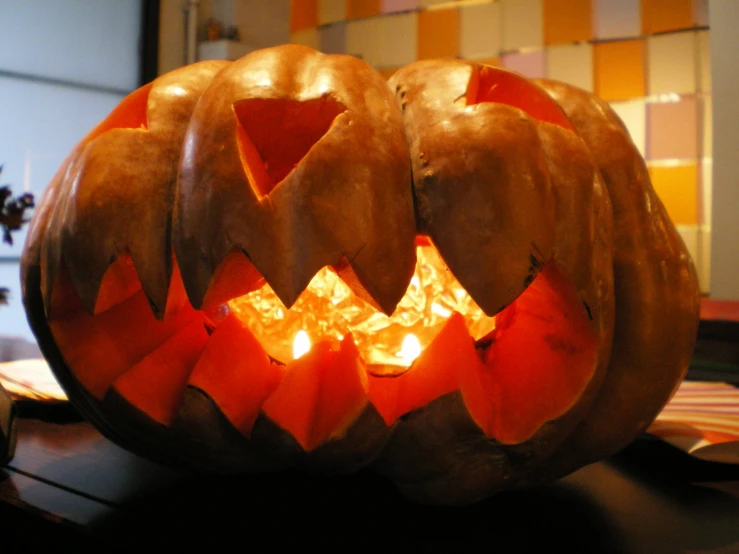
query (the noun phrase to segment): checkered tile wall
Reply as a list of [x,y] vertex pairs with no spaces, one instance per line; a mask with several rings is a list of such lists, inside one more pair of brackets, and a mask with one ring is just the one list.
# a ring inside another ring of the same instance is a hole
[[550,77],[593,91],[611,104],[624,121],[641,153],[645,156],[655,186],[696,261],[704,293],[709,283],[711,179],[711,90],[707,0],[292,0],[291,21],[292,40],[329,53],[347,53],[359,56],[388,76],[401,66],[421,58],[447,57],[469,59],[508,68],[531,77]]

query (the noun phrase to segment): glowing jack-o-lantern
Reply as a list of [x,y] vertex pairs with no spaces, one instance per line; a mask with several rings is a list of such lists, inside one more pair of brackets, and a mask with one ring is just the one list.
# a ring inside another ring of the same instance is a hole
[[654,418],[684,374],[695,339],[698,301],[694,268],[650,184],[646,170],[618,117],[593,95],[553,82],[534,83],[507,71],[460,61],[421,61],[402,69],[387,83],[364,62],[349,56],[323,55],[301,46],[283,46],[255,52],[235,62],[202,62],[167,74],[129,96],[75,148],[52,181],[33,219],[22,262],[25,308],[44,353],[75,406],[109,438],[152,459],[231,473],[299,467],[342,473],[368,467],[390,477],[409,498],[428,503],[464,504],[503,489],[553,479],[622,448]]

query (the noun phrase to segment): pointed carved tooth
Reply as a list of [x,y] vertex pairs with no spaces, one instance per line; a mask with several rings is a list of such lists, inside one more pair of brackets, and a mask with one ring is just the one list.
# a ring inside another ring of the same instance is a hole
[[[468,106],[465,100],[470,94],[476,102],[480,94],[469,92],[476,79],[475,65],[461,61],[444,60],[420,62],[399,70],[390,80],[391,87],[401,86],[405,107],[403,115],[413,168],[413,181],[419,225],[430,237],[451,271],[486,314],[493,315],[512,302],[531,282],[553,251],[554,208],[546,156],[537,131],[540,122],[516,107],[496,102],[483,102]],[[552,104],[544,92],[529,84],[529,88]],[[566,121],[560,110],[556,108],[561,118]]]

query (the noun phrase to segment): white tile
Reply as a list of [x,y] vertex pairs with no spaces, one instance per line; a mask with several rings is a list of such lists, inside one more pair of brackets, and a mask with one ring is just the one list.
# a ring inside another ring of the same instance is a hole
[[379,59],[378,66],[384,68],[398,67],[412,63],[417,60],[417,22],[418,16],[416,12],[394,15],[390,15],[378,18],[378,24],[381,34]]
[[346,44],[347,54],[358,56],[368,63],[373,66],[378,67],[382,58],[382,24],[380,23],[381,17],[372,17],[368,18],[348,21],[346,29]]
[[625,38],[637,37],[641,35],[640,0],[593,0],[593,26],[595,38],[600,39]]
[[695,265],[699,284],[699,289],[702,294],[710,294],[710,276],[711,228],[707,225],[677,225],[677,229]]
[[503,37],[503,51],[510,51],[525,48],[543,48],[543,7],[542,0],[501,0],[501,5]]
[[591,92],[593,91],[593,62],[592,45],[588,43],[581,44],[552,46],[547,49],[547,77],[570,84]]
[[502,29],[501,6],[499,2],[483,4],[467,5],[460,7],[460,54],[463,59],[478,59],[498,56],[502,47]]
[[670,93],[694,93],[697,85],[696,76],[696,60],[697,38],[695,32],[690,31],[651,36],[647,39],[647,85],[647,91],[648,95]]
[[625,101],[609,103],[610,105],[624,123],[628,130],[635,145],[642,156],[645,156],[646,132],[646,104],[644,100],[640,99]]
[[697,268],[701,259],[700,250],[699,229],[697,225],[676,225],[677,230],[686,246],[689,253]]
[[323,25],[340,21],[345,20],[345,7],[346,3],[345,0],[319,0],[318,9],[318,21],[319,25]]

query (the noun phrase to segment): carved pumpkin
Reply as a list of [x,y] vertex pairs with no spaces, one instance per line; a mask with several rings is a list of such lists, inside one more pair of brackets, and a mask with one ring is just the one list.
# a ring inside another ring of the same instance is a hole
[[683,245],[653,192],[643,163],[618,118],[594,96],[554,82],[535,84],[511,72],[460,61],[425,61],[403,68],[387,83],[365,63],[350,56],[324,55],[298,45],[259,50],[235,62],[202,62],[167,74],[131,94],[74,149],[51,183],[33,219],[22,261],[25,306],[32,327],[56,375],[79,410],[111,440],[152,459],[232,474],[295,467],[343,474],[367,467],[390,477],[407,497],[427,503],[466,504],[501,490],[556,478],[622,448],[651,422],[685,373],[695,338],[698,305],[695,272]]

